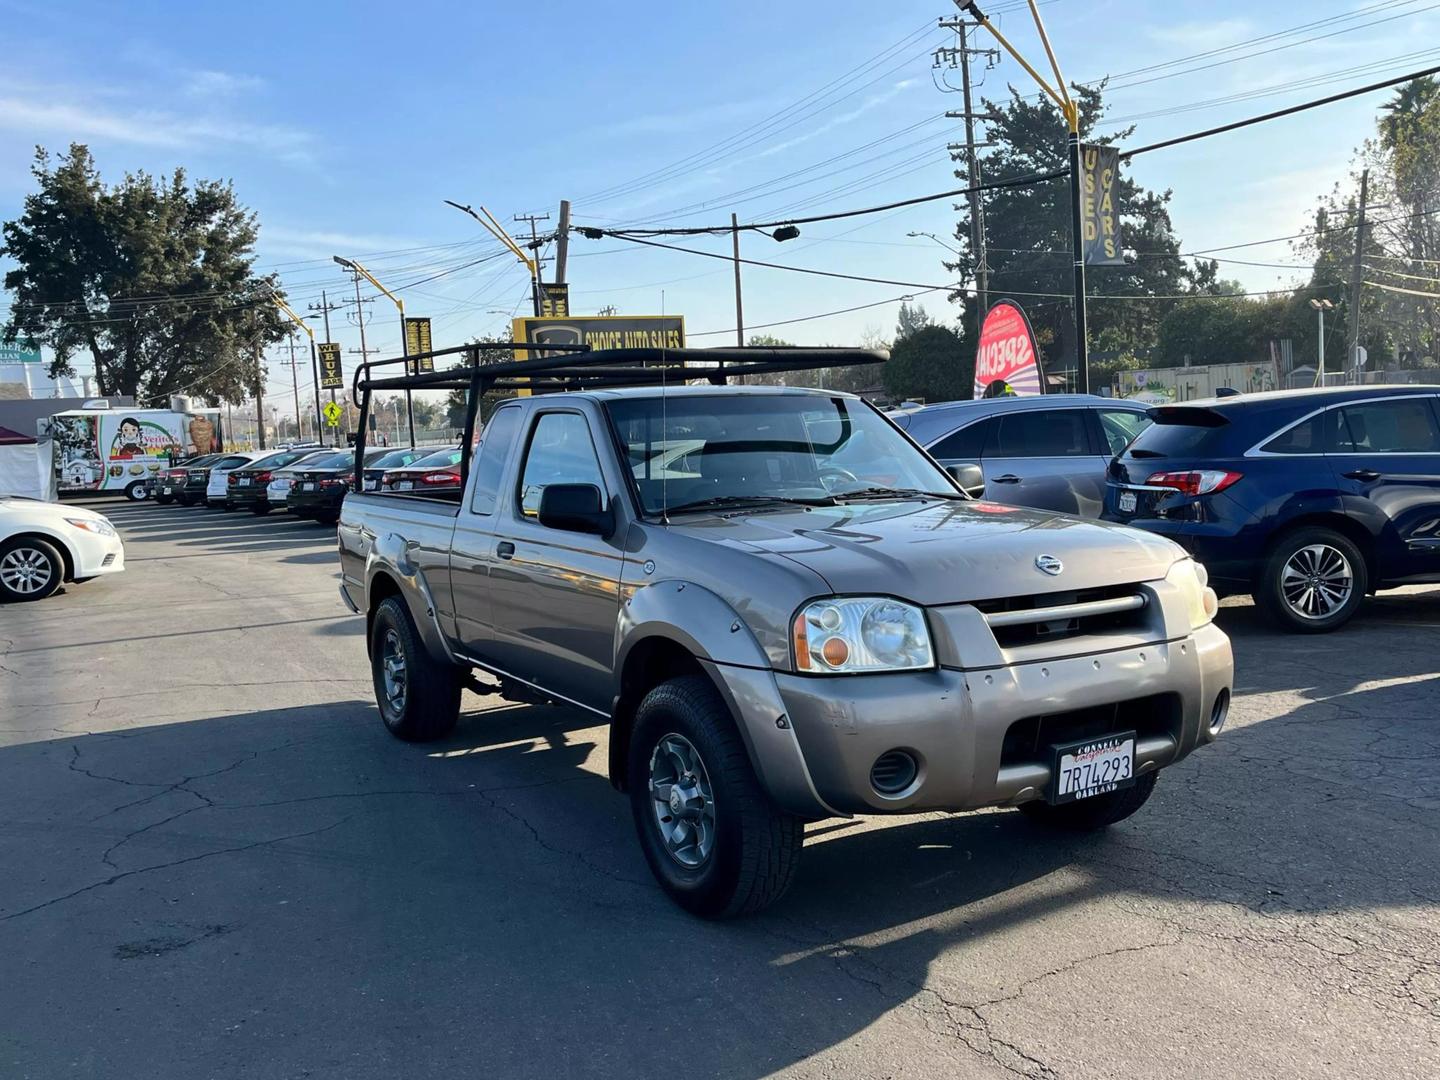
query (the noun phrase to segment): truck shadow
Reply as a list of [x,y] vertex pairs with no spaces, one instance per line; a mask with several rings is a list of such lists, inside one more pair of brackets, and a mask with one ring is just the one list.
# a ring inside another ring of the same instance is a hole
[[47,1076],[78,1056],[107,1061],[117,1075],[190,1076],[267,1054],[286,1075],[325,1066],[343,1043],[346,1076],[451,1074],[458,1060],[482,1074],[543,1077],[658,1073],[671,1068],[681,1039],[690,1076],[760,1078],[851,1042],[886,1016],[912,1024],[916,1038],[1006,1058],[989,1032],[985,1005],[1053,971],[1166,940],[1177,932],[1152,916],[1164,904],[1291,920],[1434,903],[1440,867],[1414,852],[1434,849],[1434,810],[1440,807],[1440,734],[1432,720],[1440,675],[1385,683],[1301,703],[1270,720],[1247,722],[1243,702],[1226,738],[1167,772],[1147,808],[1109,833],[1080,837],[1039,831],[1013,811],[813,825],[797,886],[769,913],[730,924],[703,923],[680,912],[656,888],[634,842],[628,804],[606,781],[604,730],[578,711],[466,698],[469,711],[452,737],[423,747],[394,742],[367,701],[354,700],[30,742],[0,750],[0,820],[7,822],[7,873],[0,877],[0,954],[10,958],[0,1008],[18,1039],[0,1043],[0,1064]]

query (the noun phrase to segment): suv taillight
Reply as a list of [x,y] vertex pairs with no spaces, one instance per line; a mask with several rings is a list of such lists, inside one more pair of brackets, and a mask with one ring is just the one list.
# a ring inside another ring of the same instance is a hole
[[439,485],[454,485],[460,482],[460,474],[453,472],[427,472],[420,477],[421,481],[426,484]]
[[1147,479],[1146,485],[1172,488],[1188,496],[1206,495],[1225,490],[1242,478],[1243,474],[1224,470],[1192,470],[1188,471],[1160,472],[1153,474]]

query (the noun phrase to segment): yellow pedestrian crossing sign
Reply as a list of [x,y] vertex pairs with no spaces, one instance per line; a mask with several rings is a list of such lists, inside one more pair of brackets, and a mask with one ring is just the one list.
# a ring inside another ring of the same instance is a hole
[[338,427],[342,411],[338,403],[332,401],[325,404],[322,411],[328,427]]

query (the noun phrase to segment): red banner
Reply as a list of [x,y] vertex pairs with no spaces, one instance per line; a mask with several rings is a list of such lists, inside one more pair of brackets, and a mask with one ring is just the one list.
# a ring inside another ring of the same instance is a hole
[[1023,310],[1011,300],[1000,300],[991,307],[982,326],[975,365],[974,398],[1014,395],[1037,395],[1043,392],[1042,379],[1034,336]]

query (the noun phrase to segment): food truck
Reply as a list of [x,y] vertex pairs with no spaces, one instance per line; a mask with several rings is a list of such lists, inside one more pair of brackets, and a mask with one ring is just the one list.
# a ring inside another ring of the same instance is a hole
[[59,492],[123,491],[128,498],[139,501],[149,495],[148,479],[168,465],[194,455],[220,449],[217,437],[218,409],[200,409],[184,412],[167,409],[111,408],[72,409],[37,420],[38,433],[53,438],[53,456]]

